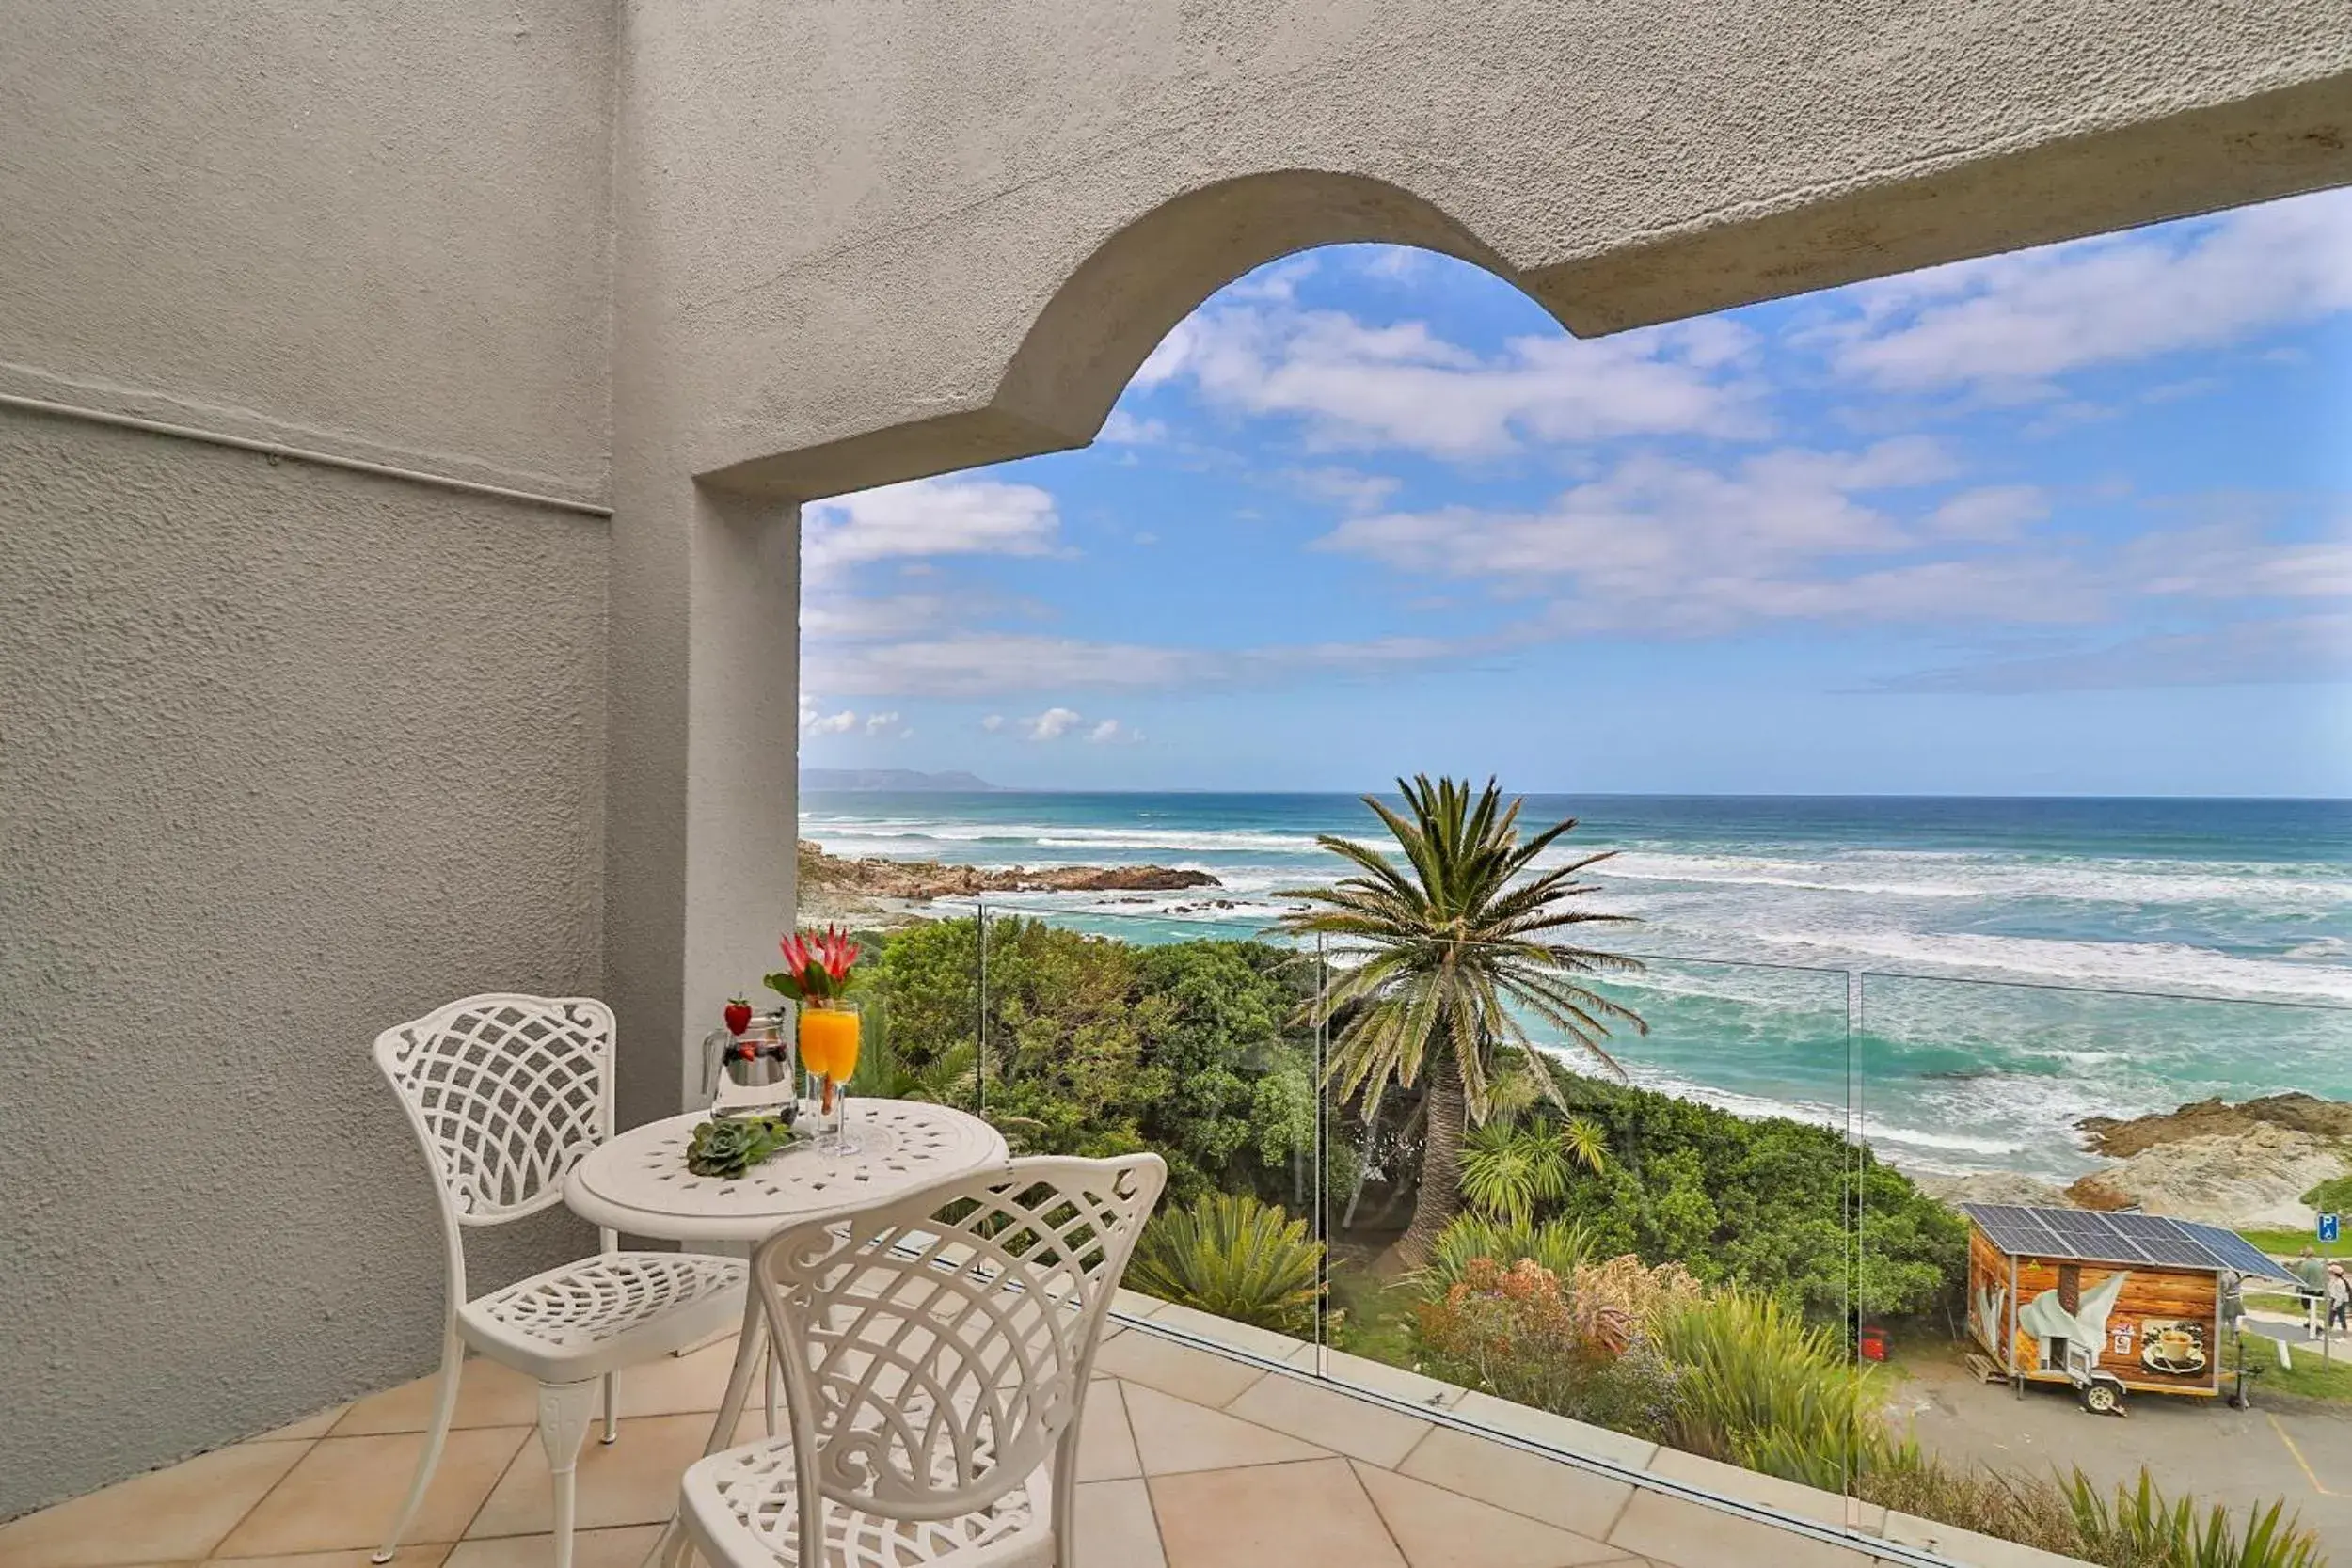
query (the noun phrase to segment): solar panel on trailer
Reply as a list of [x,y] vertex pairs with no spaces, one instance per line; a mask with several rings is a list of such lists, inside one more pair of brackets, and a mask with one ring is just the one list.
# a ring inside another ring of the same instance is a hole
[[2221,1263],[2245,1275],[2282,1279],[2290,1278],[2283,1265],[2272,1259],[2235,1232],[2223,1227],[2178,1220],[2180,1227],[2201,1244]]
[[2168,1217],[2140,1214],[2117,1214],[2108,1216],[2121,1229],[2139,1243],[2152,1262],[2201,1268],[2223,1266],[2224,1261],[2207,1238],[2190,1229],[2185,1223]]

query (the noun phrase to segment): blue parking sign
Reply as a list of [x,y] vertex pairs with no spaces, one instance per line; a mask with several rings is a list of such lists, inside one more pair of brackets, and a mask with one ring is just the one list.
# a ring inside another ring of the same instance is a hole
[[2333,1212],[2325,1212],[2317,1216],[2317,1240],[2323,1243],[2333,1243],[2339,1241],[2340,1233],[2340,1214]]

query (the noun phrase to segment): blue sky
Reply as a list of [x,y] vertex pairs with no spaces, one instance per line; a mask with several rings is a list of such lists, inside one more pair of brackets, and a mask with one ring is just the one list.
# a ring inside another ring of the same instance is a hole
[[816,503],[803,514],[803,765],[968,769],[1001,784],[1080,788],[1358,789],[1412,770],[1495,772],[1521,791],[2352,795],[2352,193],[2337,192],[1883,280],[1601,340],[1574,340],[1513,286],[1465,262],[1390,246],[1331,246],[1264,266],[1210,298],[1146,361],[1093,447]]

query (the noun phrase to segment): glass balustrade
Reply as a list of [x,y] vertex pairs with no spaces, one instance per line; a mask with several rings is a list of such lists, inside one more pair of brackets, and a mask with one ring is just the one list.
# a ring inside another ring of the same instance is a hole
[[2352,1543],[2352,1337],[2317,1338],[2301,1271],[2352,1247],[2318,1239],[2316,1211],[2352,1208],[2352,1134],[2326,1108],[2280,1100],[2266,1121],[2183,1104],[2299,1094],[2352,1101],[2352,1009],[1661,956],[1526,985],[1523,955],[1464,955],[1523,984],[1473,1051],[1476,1085],[1425,1061],[1402,1084],[1359,994],[1370,950],[1333,939],[1291,939],[1202,901],[1134,911],[991,897],[895,934],[865,984],[879,1041],[866,1092],[920,1094],[979,1110],[1019,1152],[1160,1151],[1172,1183],[1129,1275],[1128,1316],[1477,1428],[1967,1560],[1971,1530],[2103,1560],[2090,1536],[2144,1469],[2167,1500],[2231,1511],[2230,1529],[2276,1500],[2326,1541]]

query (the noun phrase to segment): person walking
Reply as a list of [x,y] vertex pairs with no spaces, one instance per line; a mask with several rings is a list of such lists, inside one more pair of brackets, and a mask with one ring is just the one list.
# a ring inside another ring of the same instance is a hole
[[2305,1314],[2306,1339],[2317,1340],[2322,1338],[2327,1318],[2329,1285],[2326,1263],[2317,1257],[2313,1248],[2307,1244],[2296,1260],[2288,1267],[2297,1283],[2297,1297]]
[[2327,1322],[2329,1332],[2344,1331],[2352,1327],[2352,1277],[2348,1277],[2344,1263],[2331,1260],[2327,1269]]

